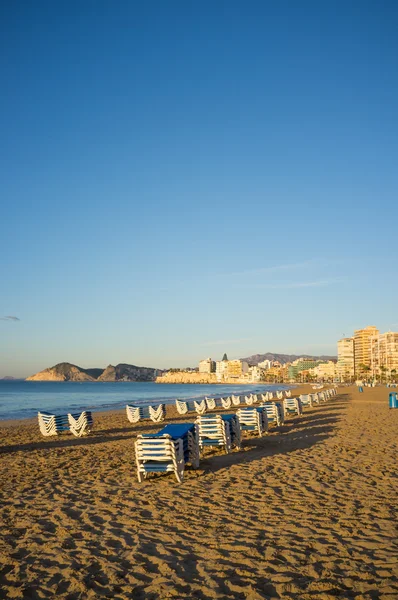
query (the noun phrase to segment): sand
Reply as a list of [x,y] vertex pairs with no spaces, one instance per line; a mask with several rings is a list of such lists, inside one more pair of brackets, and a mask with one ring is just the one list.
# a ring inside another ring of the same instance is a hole
[[398,410],[389,410],[387,388],[366,388],[362,395],[353,387],[339,389],[339,395],[326,404],[305,410],[303,418],[292,418],[263,438],[245,437],[243,451],[225,455],[219,450],[209,450],[198,471],[187,468],[184,483],[178,484],[172,475],[152,476],[141,484],[137,483],[134,456],[134,440],[137,433],[158,430],[159,426],[128,424],[124,413],[97,415],[95,433],[80,440],[67,433],[57,438],[42,438],[35,422],[8,423],[1,427],[1,563],[0,596],[5,598],[118,599],[208,599],[316,598],[398,599],[398,552],[396,524],[397,496],[397,453]]

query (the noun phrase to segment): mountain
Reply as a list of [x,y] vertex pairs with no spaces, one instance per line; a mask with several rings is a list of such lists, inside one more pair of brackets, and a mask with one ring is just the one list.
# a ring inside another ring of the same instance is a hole
[[98,378],[98,381],[139,381],[143,382],[154,381],[158,371],[153,368],[142,367],[126,364],[119,364],[115,366],[109,365]]
[[27,378],[26,381],[78,381],[83,382],[106,381],[110,382],[115,381],[154,381],[158,373],[157,369],[125,364],[119,364],[115,366],[109,365],[106,369],[100,368],[84,369],[76,365],[65,362],[46,369]]
[[320,356],[311,356],[306,354],[302,355],[290,355],[275,353],[271,353],[270,352],[263,354],[256,354],[240,360],[245,361],[251,366],[256,366],[260,362],[265,361],[263,360],[277,361],[283,364],[292,362],[300,358],[308,358],[314,360],[322,360],[326,361],[333,360],[337,360],[337,356],[328,356],[324,355]]

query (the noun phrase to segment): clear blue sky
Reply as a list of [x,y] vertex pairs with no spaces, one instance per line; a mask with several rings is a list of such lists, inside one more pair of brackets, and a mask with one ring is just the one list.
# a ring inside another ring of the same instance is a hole
[[202,357],[240,357],[259,352],[336,353],[336,340],[367,324],[398,331],[397,223],[398,159],[398,4],[394,1],[200,1],[136,2],[80,1],[57,2],[4,0],[0,9],[0,167],[2,206],[0,225],[1,269],[0,316],[20,319],[0,319],[0,375],[25,376],[64,360],[88,367],[126,362],[153,367],[194,366]]

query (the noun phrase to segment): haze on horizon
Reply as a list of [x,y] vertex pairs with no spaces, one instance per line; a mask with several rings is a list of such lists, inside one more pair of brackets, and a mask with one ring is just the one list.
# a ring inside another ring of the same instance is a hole
[[86,368],[122,362],[160,368],[195,365],[201,358],[240,357],[266,352],[335,355],[337,339],[367,325],[375,325],[382,331],[397,330],[397,197],[398,5],[394,2],[288,2],[162,3],[141,4],[128,2],[58,3],[40,0],[34,3],[3,3],[1,10],[1,187],[3,203],[0,231],[2,265],[0,313],[0,376],[24,377],[65,360]]

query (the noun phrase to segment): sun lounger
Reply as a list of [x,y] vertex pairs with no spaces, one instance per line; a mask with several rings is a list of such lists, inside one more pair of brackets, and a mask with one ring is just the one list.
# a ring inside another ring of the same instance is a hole
[[303,394],[299,396],[303,407],[312,407],[313,403],[312,395],[310,394]]
[[252,431],[257,432],[260,437],[268,430],[268,422],[266,409],[262,407],[249,407],[238,409],[236,414],[239,420],[240,426],[242,431]]
[[216,399],[214,398],[208,398],[206,397],[205,399],[207,410],[212,410],[216,409],[217,405]]
[[277,399],[278,399],[282,400],[283,398],[283,392],[281,391],[276,391],[276,395]]
[[253,395],[247,395],[249,396],[244,396],[245,404],[250,406],[251,405],[255,402],[254,401]]
[[233,395],[231,396],[232,404],[235,406],[239,406],[241,403],[241,396]]
[[181,439],[173,440],[170,435],[160,436],[144,436],[140,435],[135,443],[135,449],[138,481],[140,482],[150,473],[173,472],[177,480],[180,484],[183,480],[185,465],[183,447],[183,443]]
[[84,411],[80,414],[67,414],[69,425],[70,430],[75,436],[80,437],[86,435],[90,433],[93,427],[93,420],[91,411]]
[[283,402],[284,409],[285,413],[285,416],[295,414],[299,417],[302,413],[302,404],[300,398],[292,398],[290,399],[285,399]]
[[284,416],[283,409],[280,405],[280,403],[268,402],[261,405],[267,413],[267,417],[268,425],[275,424],[273,425],[281,426],[284,421]]
[[225,398],[221,398],[221,403],[223,408],[228,409],[231,407],[232,403],[232,399],[231,397],[227,397]]
[[240,448],[240,430],[236,415],[216,415],[201,415],[196,420],[196,429],[199,442],[199,446],[202,450],[208,446],[220,446],[224,447],[226,453],[230,453],[232,444]]
[[291,398],[292,394],[291,390],[286,390],[285,393],[285,397],[287,398]]
[[38,416],[39,426],[42,435],[46,436],[50,436],[57,435],[63,431],[69,431],[70,429],[68,417],[67,415],[55,415],[50,413],[44,412],[38,412]]
[[195,410],[198,414],[203,414],[207,411],[207,407],[206,400],[204,399],[200,401],[198,401],[194,400],[194,404]]
[[165,416],[165,404],[161,404],[157,406],[135,407],[137,406],[127,405],[126,410],[128,420],[133,423],[136,423],[142,420],[149,419],[155,422],[160,422],[164,420]]

